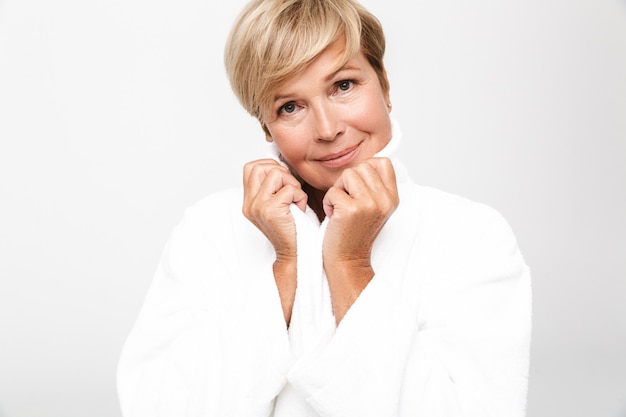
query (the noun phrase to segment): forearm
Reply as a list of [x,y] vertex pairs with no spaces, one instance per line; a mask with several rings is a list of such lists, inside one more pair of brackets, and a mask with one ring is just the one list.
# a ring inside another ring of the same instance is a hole
[[288,259],[289,260],[277,259],[273,265],[273,272],[280,298],[284,317],[287,327],[289,326],[294,302],[297,284],[296,280],[297,270],[296,258]]
[[325,268],[331,294],[333,310],[337,326],[354,303],[358,297],[374,276],[374,271],[370,262],[354,260],[347,262],[328,262]]

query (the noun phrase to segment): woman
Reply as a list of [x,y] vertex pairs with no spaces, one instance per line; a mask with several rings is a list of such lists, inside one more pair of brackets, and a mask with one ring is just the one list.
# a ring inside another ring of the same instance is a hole
[[379,21],[353,0],[252,0],[236,21],[226,47],[225,61],[233,89],[246,110],[258,118],[272,150],[270,157],[245,164],[243,190],[228,190],[211,195],[186,211],[185,217],[172,234],[138,320],[126,344],[119,366],[118,382],[123,416],[522,416],[525,410],[530,329],[530,276],[510,228],[498,213],[478,203],[414,184],[394,154],[400,139],[399,127],[390,117],[389,85],[383,63],[385,43]]

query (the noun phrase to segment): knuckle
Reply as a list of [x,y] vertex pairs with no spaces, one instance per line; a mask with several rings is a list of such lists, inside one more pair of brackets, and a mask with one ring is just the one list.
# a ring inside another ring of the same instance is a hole
[[358,166],[357,167],[353,167],[347,168],[343,171],[342,176],[345,178],[350,178],[356,175],[357,175],[357,173],[356,169]]
[[391,213],[395,208],[395,207],[392,201],[388,200],[386,200],[382,203],[381,208],[381,212],[387,214]]
[[244,164],[243,169],[244,174],[248,174],[250,171],[252,167],[252,162],[248,162]]
[[277,179],[285,175],[285,170],[282,166],[278,165],[270,167],[266,169],[266,176],[270,177],[273,180]]
[[256,161],[250,161],[244,164],[244,171],[250,171],[252,168],[256,163]]
[[244,164],[244,174],[250,176],[253,172],[258,171],[258,170],[260,166],[260,162],[257,160],[253,161],[250,161]]
[[356,205],[348,205],[345,209],[346,212],[349,217],[352,217],[358,214],[362,211],[362,208]]
[[363,205],[363,209],[368,212],[374,213],[379,211],[379,204],[373,197],[372,199],[368,199],[364,200]]
[[250,205],[244,205],[242,208],[242,212],[245,217],[250,220],[252,220],[256,218],[254,210],[252,206]]
[[380,171],[388,175],[389,174],[394,172],[393,165],[390,159],[386,157],[384,157],[378,159],[378,166]]
[[286,193],[293,194],[294,194],[299,191],[299,187],[294,184],[290,182],[284,185],[282,189],[284,189]]

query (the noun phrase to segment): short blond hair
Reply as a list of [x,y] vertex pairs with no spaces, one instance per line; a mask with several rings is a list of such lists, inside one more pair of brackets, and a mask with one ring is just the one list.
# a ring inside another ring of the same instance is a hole
[[225,65],[233,91],[245,109],[260,121],[263,126],[276,91],[285,80],[302,70],[331,44],[343,37],[345,44],[344,56],[340,67],[361,50],[376,72],[384,93],[390,91],[383,64],[383,57],[385,50],[385,37],[379,20],[354,0],[252,0],[243,10],[234,24],[225,47]]

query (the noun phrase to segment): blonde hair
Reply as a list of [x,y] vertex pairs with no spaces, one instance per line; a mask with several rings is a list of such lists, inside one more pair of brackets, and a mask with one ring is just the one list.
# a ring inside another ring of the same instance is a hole
[[243,10],[235,22],[228,39],[225,50],[225,65],[233,91],[245,109],[259,120],[265,130],[264,121],[276,90],[288,78],[302,70],[331,44],[343,37],[345,44],[344,56],[340,67],[361,50],[377,73],[383,92],[387,93],[389,89],[383,63],[385,40],[381,24],[372,14],[355,1],[351,0],[252,0]]

